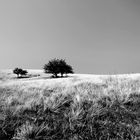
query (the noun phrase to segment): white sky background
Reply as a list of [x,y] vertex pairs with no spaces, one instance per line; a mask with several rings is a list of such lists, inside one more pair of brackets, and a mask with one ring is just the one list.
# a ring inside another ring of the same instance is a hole
[[64,58],[68,63],[72,65],[76,73],[82,73],[105,74],[140,72],[140,0],[0,0],[0,69],[5,69],[9,68],[13,69],[16,67],[38,69],[42,69],[43,65],[53,58]]

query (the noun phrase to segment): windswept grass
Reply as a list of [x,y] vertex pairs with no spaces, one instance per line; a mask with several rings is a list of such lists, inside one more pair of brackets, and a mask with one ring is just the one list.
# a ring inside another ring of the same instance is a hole
[[59,79],[47,79],[19,80],[12,80],[8,82],[3,82],[0,87],[0,139],[5,140],[139,140],[140,138],[140,81],[139,76],[135,78],[131,76],[92,76],[75,76],[67,78]]

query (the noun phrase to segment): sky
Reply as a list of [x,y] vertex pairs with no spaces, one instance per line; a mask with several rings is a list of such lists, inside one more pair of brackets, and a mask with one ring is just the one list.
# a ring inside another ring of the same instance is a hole
[[74,69],[75,73],[94,74],[103,74],[136,73],[140,72],[140,22],[140,0],[0,0],[0,69],[13,69],[16,67],[20,67],[26,69],[42,69],[44,65],[50,60],[54,58],[65,59],[67,63],[71,65]]

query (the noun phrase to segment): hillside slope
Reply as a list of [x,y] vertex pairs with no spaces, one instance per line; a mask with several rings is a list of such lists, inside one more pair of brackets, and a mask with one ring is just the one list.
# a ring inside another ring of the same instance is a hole
[[100,140],[109,140],[113,139],[118,140],[123,140],[127,139],[134,140],[140,138],[140,78],[140,74],[112,75],[99,75],[77,74],[70,75],[64,78],[50,78],[50,75],[44,73],[40,70],[29,70],[29,77],[17,79],[15,74],[14,76],[10,70],[0,72],[1,79],[0,88],[0,139],[28,140],[28,139],[37,140],[47,140],[45,139],[54,140],[59,139],[66,140],[93,140],[91,139]]

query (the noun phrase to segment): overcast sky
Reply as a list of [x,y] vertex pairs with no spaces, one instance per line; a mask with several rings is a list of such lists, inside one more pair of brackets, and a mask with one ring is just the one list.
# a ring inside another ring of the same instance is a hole
[[64,58],[71,65],[72,65],[76,73],[106,74],[123,73],[140,72],[140,0],[0,0],[0,69],[5,69],[18,67],[34,69],[42,69],[43,65],[53,58]]

